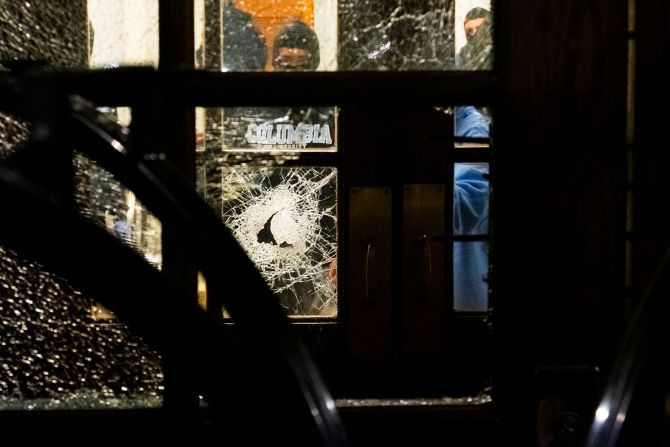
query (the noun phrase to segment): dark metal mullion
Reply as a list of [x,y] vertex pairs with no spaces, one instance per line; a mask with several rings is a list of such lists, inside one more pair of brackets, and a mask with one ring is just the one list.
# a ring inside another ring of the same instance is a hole
[[[481,72],[466,73],[450,72],[296,72],[292,73],[274,72],[212,72],[201,70],[181,70],[187,65],[186,61],[178,62],[176,56],[168,56],[167,44],[162,44],[160,72],[144,68],[120,68],[113,70],[103,70],[41,75],[49,78],[53,85],[68,91],[76,91],[94,102],[107,104],[111,106],[127,104],[159,85],[172,94],[178,92],[190,101],[191,107],[254,106],[284,106],[309,104],[313,106],[381,106],[398,105],[407,106],[466,103],[471,104],[495,105],[501,97],[503,83],[491,73]],[[187,53],[181,47],[178,52],[183,56]],[[170,41],[182,41],[174,38]]]
[[490,240],[490,236],[487,234],[484,234],[480,235],[455,235],[452,237],[454,242],[471,242],[484,241],[488,242]]
[[[153,100],[144,112],[153,116],[153,135],[148,135],[143,147],[150,151],[165,153],[177,169],[189,183],[195,184],[195,122],[194,109],[180,88],[172,88],[168,83],[156,82],[144,86]],[[168,0],[159,0],[159,69],[194,69],[194,11],[193,0],[172,1]],[[188,361],[190,353],[183,350],[173,358],[163,358],[165,381],[164,406],[177,424],[187,424],[193,416],[198,404],[197,396],[192,392],[192,384],[195,378]],[[173,221],[162,221],[162,234],[163,272],[175,280],[194,302],[197,300],[197,270],[188,256],[188,249],[179,235],[179,230]],[[145,101],[150,98],[142,95]]]
[[490,139],[486,137],[472,137],[454,136],[454,142],[457,143],[478,143],[482,144],[489,145],[490,141]]
[[492,155],[489,149],[481,148],[483,149],[465,149],[467,150],[459,149],[454,149],[453,158],[454,163],[490,163],[492,159]]
[[[300,152],[294,153],[295,159],[286,159],[281,166],[292,167],[312,166],[319,167],[338,167],[339,155],[334,152],[330,153],[318,152]],[[293,154],[289,151],[276,151],[278,155],[282,153],[287,154]],[[252,152],[256,154],[260,152]],[[268,154],[272,154],[272,152],[268,152]]]
[[454,315],[454,285],[455,281],[454,272],[454,237],[453,233],[454,219],[453,211],[454,207],[454,198],[455,180],[454,176],[457,151],[451,148],[447,169],[445,183],[446,190],[445,197],[446,202],[445,207],[445,260],[444,264],[447,271],[445,273],[445,294],[447,317],[444,331],[444,335],[446,342],[446,346],[449,346],[448,333],[450,324],[449,321]]
[[[325,167],[332,166],[337,166],[340,155],[336,152],[320,152],[316,150],[310,151],[296,152],[277,150],[275,151],[225,151],[231,154],[251,154],[266,153],[270,155],[274,153],[278,155],[283,154],[287,154],[295,157],[295,159],[288,159],[283,162],[282,166],[289,166],[293,167],[304,166],[321,166]],[[487,149],[463,150],[455,149],[453,153],[453,161],[456,163],[490,163],[492,158],[490,151]],[[418,147],[417,150],[422,150]]]
[[[499,92],[499,81],[488,73],[471,73],[464,77],[462,73],[442,72],[415,73],[401,72],[362,72],[272,73],[223,73],[202,72],[193,74],[192,82],[185,89],[198,104],[206,106],[236,105],[261,106],[308,104],[315,106],[329,106],[335,104],[343,106],[359,105],[436,104],[465,102],[490,105]],[[295,90],[295,85],[300,85],[300,89]],[[248,87],[255,84],[255,88]]]

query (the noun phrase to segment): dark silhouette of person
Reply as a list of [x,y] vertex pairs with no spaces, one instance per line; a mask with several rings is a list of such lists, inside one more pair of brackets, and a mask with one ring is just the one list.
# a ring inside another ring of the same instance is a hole
[[263,71],[266,64],[268,53],[265,39],[253,24],[251,15],[235,7],[232,0],[227,0],[224,5],[223,14],[223,71]]
[[318,37],[312,28],[301,20],[294,20],[283,26],[274,39],[272,51],[272,63],[274,71],[293,71],[298,70],[313,71],[318,68],[320,61],[320,54]]

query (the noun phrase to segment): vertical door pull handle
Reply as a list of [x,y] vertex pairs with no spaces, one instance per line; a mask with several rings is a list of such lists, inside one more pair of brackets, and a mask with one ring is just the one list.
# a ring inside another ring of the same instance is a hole
[[432,257],[430,243],[430,238],[426,235],[421,235],[418,239],[422,253],[421,270],[421,288],[419,292],[419,299],[422,301],[427,301],[431,295],[432,273]]
[[375,276],[376,272],[376,243],[375,239],[368,239],[366,242],[365,269],[365,295],[367,304],[371,304],[375,301],[376,289],[376,280]]

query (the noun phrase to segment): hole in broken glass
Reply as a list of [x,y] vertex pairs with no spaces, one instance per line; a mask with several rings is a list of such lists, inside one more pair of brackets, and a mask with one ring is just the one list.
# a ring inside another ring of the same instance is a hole
[[234,168],[226,167],[221,170],[221,186],[222,218],[260,271],[289,314],[293,316],[337,316],[337,281],[336,258],[337,253],[336,206],[337,170],[333,168],[300,167],[290,168]]

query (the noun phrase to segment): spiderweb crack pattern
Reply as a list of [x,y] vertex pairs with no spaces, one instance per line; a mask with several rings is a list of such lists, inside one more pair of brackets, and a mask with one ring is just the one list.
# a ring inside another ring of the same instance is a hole
[[222,171],[222,218],[255,264],[290,315],[308,315],[333,316],[336,310],[336,294],[335,265],[337,250],[336,219],[336,186],[337,172],[335,168],[302,167],[298,168],[253,168],[225,167]]

